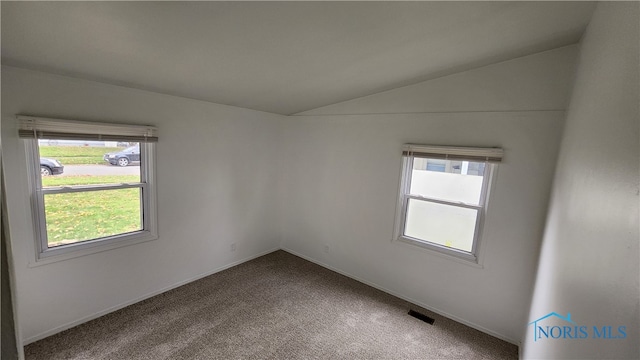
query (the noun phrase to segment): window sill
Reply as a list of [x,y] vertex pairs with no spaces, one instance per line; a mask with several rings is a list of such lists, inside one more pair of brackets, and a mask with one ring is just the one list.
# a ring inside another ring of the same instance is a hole
[[434,255],[458,262],[470,266],[477,268],[483,268],[483,265],[478,260],[477,256],[469,253],[440,246],[404,236],[399,236],[396,241],[398,242],[411,245],[424,250]]
[[121,235],[103,239],[87,241],[46,250],[38,254],[38,258],[29,263],[29,267],[36,267],[53,263],[106,251],[150,241],[158,239],[157,233],[149,231],[141,231],[130,234]]

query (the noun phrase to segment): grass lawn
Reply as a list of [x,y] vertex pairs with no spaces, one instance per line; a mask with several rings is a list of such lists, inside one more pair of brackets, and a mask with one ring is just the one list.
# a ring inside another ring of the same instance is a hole
[[[138,230],[142,229],[139,188],[131,189],[104,190],[96,191],[45,195],[45,211],[47,226],[47,233],[49,246],[53,246],[109,236]],[[89,176],[43,177],[43,186],[56,186],[88,184],[139,182],[139,177],[135,175],[125,175],[123,176]]]
[[110,152],[116,152],[124,149],[124,147],[101,147],[79,146],[40,146],[40,157],[53,158],[65,165],[96,164],[102,164],[106,162],[103,159],[104,154]]
[[140,175],[107,175],[103,176],[85,175],[78,175],[76,176],[44,176],[41,178],[43,187],[50,187],[74,185],[110,184],[131,183],[136,183],[140,181]]

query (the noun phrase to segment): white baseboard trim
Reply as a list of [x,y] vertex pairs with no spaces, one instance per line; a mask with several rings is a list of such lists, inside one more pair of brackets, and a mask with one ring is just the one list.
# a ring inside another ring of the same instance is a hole
[[492,336],[520,347],[520,341],[508,337],[481,326],[465,320],[446,312],[405,296],[372,282],[359,278],[339,269],[297,252],[283,247],[280,249],[282,250],[311,262],[335,272],[360,282],[394,296],[433,312],[450,319]]
[[346,272],[317,260],[284,247],[271,249],[251,256],[228,264],[223,266],[176,283],[158,290],[108,308],[95,313],[38,334],[23,341],[23,346],[45,338],[107,314],[173,289],[243,263],[279,250],[282,250],[340,274],[397,297],[411,303],[448,318],[485,333],[520,347],[520,342],[481,326],[470,322],[451,314],[400,294],[377,284],[352,275]]
[[281,248],[273,248],[273,249],[262,252],[209,271],[171,285],[144,295],[139,297],[105,309],[79,319],[43,332],[24,340],[22,345],[24,346],[81,324],[92,320],[107,314],[144,300],[181,286],[235,266],[279,250]]

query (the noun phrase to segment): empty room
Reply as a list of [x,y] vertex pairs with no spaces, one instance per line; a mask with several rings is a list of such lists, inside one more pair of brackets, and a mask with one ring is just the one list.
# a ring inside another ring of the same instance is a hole
[[640,2],[396,2],[154,2],[1,2],[2,359],[640,359],[640,90]]

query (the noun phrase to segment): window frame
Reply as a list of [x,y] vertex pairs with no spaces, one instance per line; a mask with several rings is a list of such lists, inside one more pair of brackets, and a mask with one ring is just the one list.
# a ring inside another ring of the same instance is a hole
[[[474,264],[479,264],[479,252],[490,195],[497,164],[487,159],[483,161],[473,157],[466,160],[459,157],[431,157],[404,152],[402,158],[402,162],[398,200],[394,233],[393,239],[402,242],[411,244],[431,251],[467,261]],[[413,166],[415,158],[426,159],[444,159],[454,161],[485,162],[485,168],[480,197],[477,205],[417,195],[410,193]],[[422,239],[412,237],[405,235],[409,202],[410,199],[456,207],[472,209],[477,211],[472,247],[470,252],[446,246]],[[444,155],[449,147],[441,147]],[[417,146],[409,144],[405,146]],[[462,149],[452,147],[450,149]]]
[[[140,142],[140,183],[117,184],[79,185],[45,188],[42,187],[40,168],[40,159],[38,138],[24,138],[26,148],[27,168],[31,207],[35,234],[35,265],[39,265],[77,257],[139,243],[158,239],[156,193],[155,187],[156,179],[155,142]],[[128,189],[129,188],[140,188],[140,194],[141,220],[142,230],[118,234],[106,237],[91,239],[52,247],[48,246],[44,196],[48,194],[59,194],[79,192],[90,192],[104,190]]]

